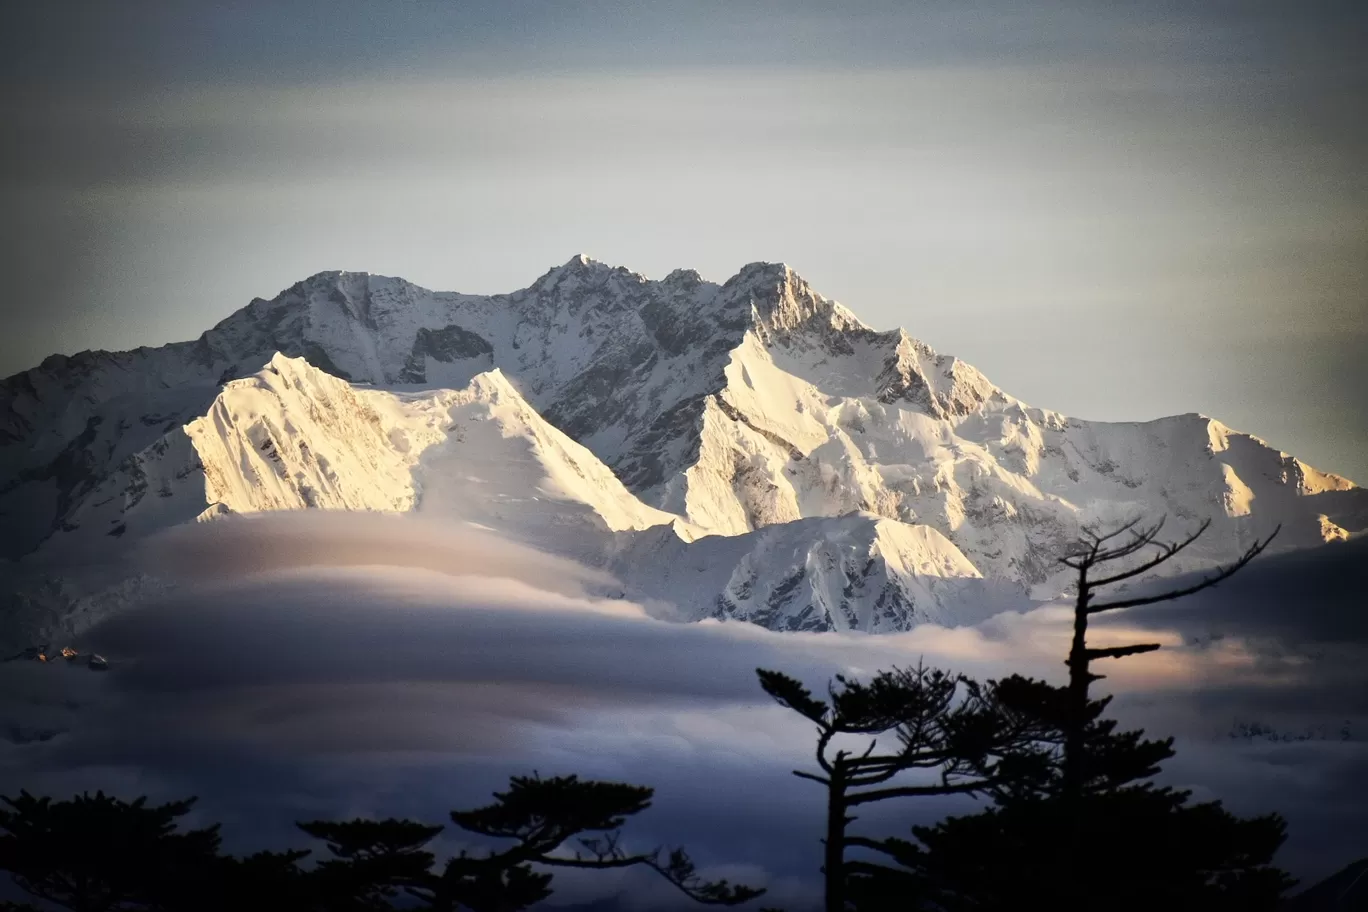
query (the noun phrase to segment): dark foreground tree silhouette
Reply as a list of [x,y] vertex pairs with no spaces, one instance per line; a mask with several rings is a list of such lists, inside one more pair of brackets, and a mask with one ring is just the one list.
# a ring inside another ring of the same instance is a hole
[[[629,853],[623,850],[620,830],[627,819],[650,807],[651,788],[608,782],[582,781],[574,776],[547,778],[516,776],[488,807],[451,813],[451,820],[467,832],[515,841],[514,846],[477,855],[462,853],[439,867],[428,845],[444,828],[405,820],[314,821],[297,824],[302,831],[326,843],[330,857],[307,869],[297,864],[310,852],[260,853],[240,859],[219,854],[218,826],[182,832],[176,827],[195,799],[150,806],[143,797],[128,803],[99,793],[56,802],[22,792],[0,812],[0,865],[25,892],[75,912],[224,912],[262,905],[299,912],[365,912],[414,907],[450,912],[518,912],[550,896],[552,874],[537,869],[563,867],[601,869],[640,866],[655,871],[688,896],[704,904],[737,905],[761,895],[764,890],[702,879],[684,849]],[[576,839],[580,850],[566,855],[563,849]]]
[[[491,837],[517,840],[517,845],[483,859],[471,859],[463,855],[449,863],[446,878],[461,883],[487,863],[502,869],[531,864],[553,867],[602,869],[640,866],[651,869],[693,900],[706,904],[738,905],[760,896],[764,890],[701,878],[684,848],[658,849],[643,853],[628,853],[622,849],[620,830],[626,819],[650,807],[653,789],[620,783],[580,781],[575,775],[545,779],[534,777],[513,777],[508,791],[495,794],[495,804],[469,812],[452,812],[450,819],[464,830]],[[553,854],[572,838],[578,837],[581,849],[570,856]],[[587,832],[601,835],[581,838]]]
[[[917,841],[885,840],[885,851],[904,865],[904,875],[871,892],[868,908],[906,908],[906,889],[913,884],[926,908],[945,910],[1008,910],[1030,905],[1069,912],[1275,909],[1292,881],[1271,862],[1285,835],[1285,824],[1277,814],[1239,820],[1216,802],[1191,805],[1189,792],[1158,786],[1149,780],[1174,753],[1171,740],[1146,740],[1142,731],[1117,732],[1115,722],[1101,717],[1112,698],[1092,699],[1088,687],[1102,676],[1091,671],[1093,661],[1154,651],[1158,643],[1095,648],[1087,644],[1088,619],[1096,613],[1172,600],[1218,584],[1262,552],[1272,538],[1258,541],[1237,560],[1189,585],[1144,594],[1098,599],[1098,590],[1147,574],[1191,545],[1208,526],[1173,544],[1158,540],[1162,522],[1144,528],[1133,521],[1109,533],[1088,532],[1062,560],[1078,572],[1073,641],[1067,663],[1071,681],[1066,687],[1035,686],[1016,690],[1016,711],[1033,716],[1060,734],[1059,760],[1038,777],[1027,777],[993,794],[995,806],[977,815],[950,818],[934,826],[913,828]],[[1121,561],[1119,569],[1098,569]]]
[[196,879],[210,875],[219,863],[217,826],[178,833],[176,822],[190,811],[195,799],[148,806],[144,797],[128,803],[98,792],[56,802],[21,791],[16,798],[4,797],[0,815],[0,868],[10,872],[15,883],[33,896],[79,912],[150,908],[174,904],[188,897]]
[[[651,788],[610,782],[583,781],[574,775],[546,778],[512,777],[508,791],[494,793],[495,803],[472,811],[452,811],[451,820],[462,829],[485,837],[514,840],[514,846],[480,855],[461,854],[448,860],[440,872],[433,870],[435,858],[425,847],[442,829],[404,820],[300,823],[302,830],[327,842],[334,857],[316,868],[331,897],[351,897],[359,904],[336,908],[357,909],[387,909],[392,898],[402,893],[430,909],[481,912],[517,912],[551,895],[552,875],[537,867],[596,869],[643,867],[653,870],[691,898],[703,904],[738,905],[761,895],[764,890],[699,878],[690,856],[681,848],[630,853],[622,849],[621,830],[627,819],[650,807]],[[578,849],[569,855],[560,851],[575,839]]]
[[445,828],[391,818],[383,820],[317,821],[296,824],[302,831],[326,843],[332,857],[318,863],[309,874],[312,905],[344,912],[391,909],[394,898],[410,895],[429,900],[435,876],[432,872],[436,856],[425,847]]
[[[761,686],[777,703],[802,715],[817,726],[816,760],[821,773],[794,771],[795,776],[818,783],[828,791],[823,866],[826,912],[844,912],[850,899],[862,893],[871,877],[883,883],[894,873],[875,861],[847,858],[847,849],[858,848],[888,853],[884,841],[847,834],[847,826],[858,819],[849,813],[858,806],[899,798],[978,793],[1008,786],[1023,776],[1040,774],[1048,754],[1039,746],[1050,734],[1034,715],[1017,712],[1013,707],[1025,701],[1014,692],[1035,686],[1020,677],[982,685],[966,677],[923,666],[881,672],[865,683],[837,675],[825,702],[817,699],[795,679],[773,670],[757,669]],[[841,747],[839,742],[852,736],[868,740],[852,750]],[[912,785],[902,774],[930,773],[935,777]],[[879,736],[885,736],[885,747],[880,751]]]
[[[1191,595],[1216,585],[1235,574],[1266,549],[1281,527],[1263,540],[1256,540],[1236,561],[1212,571],[1191,584],[1144,594],[1099,598],[1099,591],[1152,573],[1194,544],[1211,525],[1208,519],[1187,537],[1169,543],[1158,539],[1166,520],[1162,517],[1150,526],[1143,526],[1138,518],[1105,533],[1087,528],[1059,561],[1076,572],[1073,635],[1066,664],[1069,670],[1068,702],[1063,720],[1065,735],[1061,789],[1064,798],[1071,800],[1083,794],[1097,774],[1088,767],[1102,757],[1096,746],[1088,746],[1086,733],[1111,700],[1091,701],[1090,686],[1105,676],[1093,672],[1092,663],[1099,659],[1120,658],[1159,650],[1161,644],[1147,643],[1092,649],[1086,641],[1090,617],[1106,612],[1155,604]],[[1138,775],[1152,775],[1155,770]]]
[[113,912],[117,910],[238,910],[265,895],[292,901],[303,899],[303,876],[296,863],[309,853],[304,851],[280,853],[262,852],[242,859],[219,855],[218,825],[182,831],[178,822],[192,810],[195,798],[152,806],[144,797],[128,802],[98,792],[59,802],[22,792],[16,798],[0,797],[0,870],[8,871],[16,885],[35,897],[77,912]]

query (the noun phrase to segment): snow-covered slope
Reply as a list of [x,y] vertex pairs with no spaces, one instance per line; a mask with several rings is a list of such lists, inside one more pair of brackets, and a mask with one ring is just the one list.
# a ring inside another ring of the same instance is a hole
[[695,523],[731,534],[803,517],[865,511],[938,529],[986,576],[1018,580],[1046,599],[1067,584],[1056,557],[1083,525],[1166,513],[1179,530],[1212,518],[1213,528],[1169,569],[1176,573],[1227,560],[1281,525],[1277,549],[1310,546],[1368,528],[1368,495],[1343,478],[1324,473],[1202,415],[1191,414],[1141,423],[1086,422],[1028,406],[997,389],[969,365],[931,352],[902,333],[867,334],[847,329],[826,336],[815,332],[776,338],[749,332],[725,369],[727,383],[705,406],[699,458],[684,474],[683,514]]
[[124,462],[67,516],[64,530],[51,539],[47,550],[100,547],[102,538],[145,534],[188,519],[277,510],[326,509],[434,513],[484,525],[519,539],[545,545],[588,535],[601,549],[612,533],[672,522],[674,517],[641,504],[592,454],[541,418],[497,369],[474,376],[464,389],[394,392],[355,387],[310,365],[306,360],[276,354],[261,372],[225,384],[204,415],[168,433]]
[[687,543],[666,526],[629,536],[608,565],[634,596],[674,606],[673,616],[688,619],[707,617],[744,620],[778,630],[852,629],[873,632],[898,632],[927,621],[950,625],[972,623],[1004,610],[1022,607],[1026,602],[1023,587],[1009,580],[986,580],[955,546],[933,529],[863,513],[842,516],[800,519],[733,536],[710,535]]
[[520,291],[490,297],[431,292],[397,278],[322,272],[267,301],[258,299],[192,342],[126,352],[57,356],[0,383],[0,553],[38,561],[226,511],[321,508],[438,512],[618,571],[632,595],[669,602],[682,617],[734,616],[781,628],[901,629],[921,619],[962,620],[1023,593],[1049,598],[1065,585],[1055,557],[1083,524],[1168,513],[1177,533],[1209,517],[1214,525],[1174,572],[1228,559],[1281,523],[1277,550],[1311,546],[1368,529],[1368,494],[1202,415],[1138,423],[1085,422],[1020,403],[963,361],[935,352],[903,331],[875,332],[781,264],[751,264],[721,286],[682,269],[658,281],[577,256]]

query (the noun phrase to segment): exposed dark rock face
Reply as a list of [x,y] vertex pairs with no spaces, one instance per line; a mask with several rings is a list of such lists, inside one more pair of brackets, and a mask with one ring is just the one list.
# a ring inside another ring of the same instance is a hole
[[403,383],[426,383],[426,359],[447,363],[484,356],[492,357],[494,350],[490,343],[483,337],[456,324],[451,324],[440,329],[418,328],[410,355],[397,379]]

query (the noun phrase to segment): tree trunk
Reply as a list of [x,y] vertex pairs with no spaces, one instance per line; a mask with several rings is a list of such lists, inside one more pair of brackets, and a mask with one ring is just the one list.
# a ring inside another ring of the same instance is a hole
[[1074,634],[1067,664],[1070,672],[1069,701],[1063,770],[1063,808],[1067,817],[1068,843],[1065,847],[1064,872],[1065,877],[1064,912],[1083,912],[1084,905],[1080,885],[1080,862],[1083,792],[1087,780],[1085,738],[1087,720],[1089,689],[1092,678],[1090,671],[1086,640],[1090,591],[1087,581],[1087,573],[1084,569],[1080,574],[1074,621]]
[[1085,779],[1084,736],[1091,678],[1088,658],[1086,652],[1087,608],[1090,595],[1085,578],[1081,575],[1075,610],[1073,638],[1067,664],[1069,671],[1069,703],[1063,767],[1063,785],[1065,798],[1071,802],[1080,794]]
[[824,864],[825,884],[825,912],[846,912],[846,874],[844,866],[845,830],[847,824],[845,795],[847,787],[846,780],[847,773],[844,752],[840,752],[835,759],[829,785]]

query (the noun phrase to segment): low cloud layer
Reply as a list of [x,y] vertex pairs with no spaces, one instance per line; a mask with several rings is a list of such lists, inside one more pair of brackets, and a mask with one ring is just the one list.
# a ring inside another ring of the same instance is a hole
[[[448,808],[479,805],[510,775],[534,770],[628,780],[657,787],[656,805],[629,830],[640,843],[683,841],[704,864],[772,886],[772,901],[797,910],[818,876],[821,795],[788,771],[810,764],[811,726],[769,703],[754,681],[755,667],[780,667],[817,687],[838,670],[860,674],[920,660],[985,677],[1018,671],[1059,681],[1068,637],[1068,611],[1056,606],[953,630],[929,625],[894,636],[774,633],[739,623],[673,624],[649,618],[640,606],[609,597],[611,583],[598,574],[467,529],[368,515],[294,514],[185,527],[142,553],[144,565],[181,578],[173,594],[124,612],[92,630],[81,644],[110,656],[110,674],[16,662],[0,667],[6,740],[0,747],[0,792],[22,788],[56,794],[101,787],[125,794],[200,795],[205,819],[223,819],[230,844],[291,843],[291,819],[358,814],[408,815],[441,822]],[[1167,778],[1247,813],[1282,810],[1293,826],[1283,863],[1310,878],[1368,852],[1368,814],[1347,801],[1367,772],[1363,619],[1355,603],[1363,548],[1354,543],[1308,556],[1270,559],[1208,595],[1174,607],[1107,620],[1098,641],[1160,641],[1167,648],[1105,668],[1122,720],[1181,739]],[[559,899],[584,899],[626,890],[642,908],[664,900],[646,880],[558,876]],[[905,819],[929,820],[966,803],[951,801],[904,807]]]
[[342,567],[377,566],[426,570],[449,575],[512,579],[548,592],[571,595],[585,594],[588,586],[610,584],[612,578],[581,565],[499,537],[470,524],[432,521],[423,516],[336,511],[323,513],[285,511],[201,524],[173,527],[142,543],[134,559],[147,571],[191,583],[238,581],[247,576],[302,567]]

